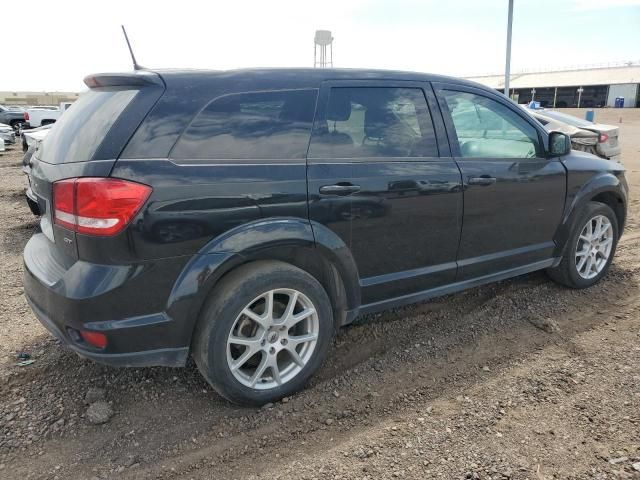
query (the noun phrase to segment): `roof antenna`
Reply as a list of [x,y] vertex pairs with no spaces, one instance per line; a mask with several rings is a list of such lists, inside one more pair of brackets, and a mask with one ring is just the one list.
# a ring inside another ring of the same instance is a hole
[[121,25],[122,30],[133,62],[133,66],[134,70],[140,70],[144,68],[137,63],[137,62],[130,43],[128,37],[127,33],[124,26],[125,25]]

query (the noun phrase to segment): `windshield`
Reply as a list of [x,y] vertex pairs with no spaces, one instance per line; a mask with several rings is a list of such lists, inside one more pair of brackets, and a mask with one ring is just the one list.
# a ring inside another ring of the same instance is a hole
[[37,156],[42,162],[57,164],[61,163],[82,162],[90,160],[120,115],[139,91],[134,89],[103,89],[99,90],[91,90],[81,95],[79,99],[60,118],[54,125],[37,152]]
[[595,123],[589,121],[578,118],[574,116],[559,112],[555,111],[548,110],[544,110],[543,114],[548,117],[565,123],[572,126],[580,128],[583,127],[589,127]]

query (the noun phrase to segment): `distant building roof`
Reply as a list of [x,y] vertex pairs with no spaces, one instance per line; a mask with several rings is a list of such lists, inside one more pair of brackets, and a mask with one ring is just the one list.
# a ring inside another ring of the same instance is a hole
[[[561,87],[618,84],[640,83],[640,64],[631,66],[620,66],[616,67],[583,69],[560,71],[521,73],[512,74],[510,80],[510,89],[541,87]],[[488,75],[484,76],[467,77],[467,79],[497,89],[504,88],[504,75]]]

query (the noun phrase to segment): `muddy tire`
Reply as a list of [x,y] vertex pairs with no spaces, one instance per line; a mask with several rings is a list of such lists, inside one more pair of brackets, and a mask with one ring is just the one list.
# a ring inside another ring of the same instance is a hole
[[559,284],[578,289],[590,287],[602,279],[607,273],[614,256],[619,236],[617,217],[613,211],[608,205],[598,202],[589,202],[576,219],[566,246],[562,261],[557,267],[548,269],[547,273],[550,278]]
[[300,391],[325,359],[334,333],[334,322],[330,300],[320,283],[308,273],[292,265],[278,261],[257,261],[242,266],[225,276],[212,293],[203,310],[194,335],[193,356],[201,373],[217,392],[232,402],[249,406],[260,406]]

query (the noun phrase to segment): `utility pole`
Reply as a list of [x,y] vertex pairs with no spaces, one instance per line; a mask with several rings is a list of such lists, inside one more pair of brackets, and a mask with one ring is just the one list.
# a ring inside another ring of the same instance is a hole
[[512,30],[513,12],[513,6],[514,0],[509,0],[508,13],[507,41],[506,52],[505,76],[504,89],[504,94],[509,98],[509,89],[510,73],[511,51]]

